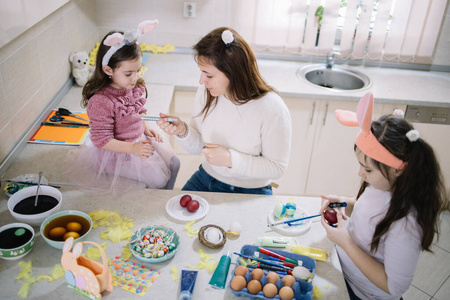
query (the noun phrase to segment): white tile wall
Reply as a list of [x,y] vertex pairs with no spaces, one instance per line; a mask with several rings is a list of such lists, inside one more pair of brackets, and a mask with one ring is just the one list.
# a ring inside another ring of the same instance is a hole
[[71,70],[68,58],[71,52],[82,50],[90,51],[98,40],[97,17],[95,1],[83,0],[71,0],[66,4],[0,49],[0,150],[0,163],[27,131],[31,125],[44,110],[70,77]]

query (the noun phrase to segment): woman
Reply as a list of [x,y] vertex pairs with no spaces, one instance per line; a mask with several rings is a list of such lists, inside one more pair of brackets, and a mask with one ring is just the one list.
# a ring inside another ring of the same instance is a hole
[[[191,154],[204,153],[205,160],[184,186],[182,190],[260,194],[272,194],[271,181],[282,176],[288,164],[291,142],[291,122],[288,109],[273,87],[266,83],[259,72],[255,56],[251,48],[241,36],[231,28],[222,27],[214,30],[201,39],[194,47],[196,61],[201,71],[200,82],[201,86],[196,94],[192,117],[188,125],[177,117],[161,114],[162,119],[156,123],[168,134],[175,135],[178,142]],[[175,118],[176,121],[168,122],[167,117]]]

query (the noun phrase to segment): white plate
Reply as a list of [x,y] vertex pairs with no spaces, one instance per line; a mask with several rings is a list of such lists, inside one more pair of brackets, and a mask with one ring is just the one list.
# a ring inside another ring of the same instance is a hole
[[[182,221],[191,221],[200,219],[204,217],[208,213],[209,209],[209,205],[207,201],[198,195],[186,193],[186,194],[177,195],[170,199],[166,204],[166,211],[168,215],[177,220]],[[193,200],[197,200],[199,203],[199,208],[196,212],[192,213],[188,211],[186,207],[182,207],[179,202],[183,195],[190,195]]]
[[[40,174],[22,174],[12,179],[12,181],[29,182],[34,183],[38,183],[39,175]],[[41,184],[49,185],[48,184],[48,180],[43,176],[42,175]],[[5,193],[9,198],[12,194],[9,193],[5,191]],[[17,185],[22,185],[31,186],[33,185],[19,184]],[[7,185],[11,184],[12,183],[8,182]]]
[[[302,235],[309,231],[312,222],[311,218],[297,222],[299,223],[294,225],[289,226],[288,224],[283,224],[271,227],[270,228],[279,233],[285,235],[291,236],[295,236]],[[274,216],[273,210],[269,213],[268,218],[268,225],[280,222],[293,218],[298,218],[310,216],[306,210],[297,207],[293,217],[289,218],[285,217],[279,219]]]

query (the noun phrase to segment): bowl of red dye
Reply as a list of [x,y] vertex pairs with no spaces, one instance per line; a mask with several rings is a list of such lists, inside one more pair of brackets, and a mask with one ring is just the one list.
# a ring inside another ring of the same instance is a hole
[[0,257],[7,260],[13,260],[21,258],[28,254],[31,250],[34,244],[35,236],[34,228],[27,224],[21,223],[11,223],[0,228]]
[[11,196],[8,201],[8,208],[11,214],[17,221],[34,226],[38,226],[49,216],[57,212],[61,209],[62,199],[62,193],[57,189],[50,186],[40,186],[37,204],[36,206],[35,203],[37,188],[36,186],[31,186],[18,191]]

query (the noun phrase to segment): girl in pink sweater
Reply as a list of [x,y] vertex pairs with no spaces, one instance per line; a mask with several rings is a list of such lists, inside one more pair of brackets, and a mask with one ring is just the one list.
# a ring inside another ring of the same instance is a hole
[[84,186],[97,188],[114,192],[124,188],[143,187],[161,189],[173,189],[180,164],[172,149],[163,143],[162,136],[152,129],[147,122],[141,120],[141,116],[145,116],[147,110],[144,106],[147,94],[144,80],[139,75],[142,64],[142,53],[139,46],[136,42],[141,35],[157,27],[158,21],[146,21],[139,24],[138,29],[124,33],[114,32],[108,33],[102,41],[98,50],[96,62],[96,68],[93,75],[83,88],[83,94],[82,106],[87,108],[90,124],[90,138],[79,151],[73,151],[69,156],[69,164],[67,172],[71,179]]

